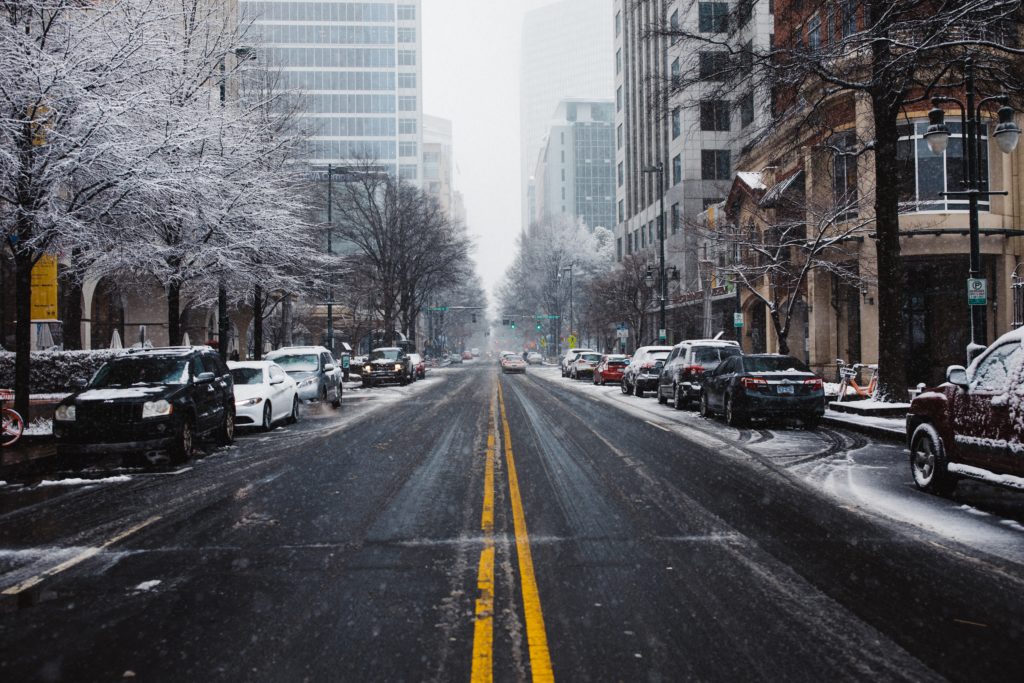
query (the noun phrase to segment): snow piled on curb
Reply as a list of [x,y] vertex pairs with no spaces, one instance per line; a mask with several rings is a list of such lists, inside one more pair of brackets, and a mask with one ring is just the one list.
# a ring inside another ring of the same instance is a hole
[[39,482],[38,487],[57,486],[70,486],[98,484],[121,483],[131,481],[132,477],[125,475],[121,475],[111,477],[96,479],[73,478],[57,480],[43,480]]

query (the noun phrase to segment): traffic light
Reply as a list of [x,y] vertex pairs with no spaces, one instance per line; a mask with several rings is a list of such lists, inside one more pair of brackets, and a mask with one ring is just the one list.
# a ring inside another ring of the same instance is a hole
[[502,322],[503,326],[509,326],[510,320],[508,319],[503,319]]
[[511,320],[510,323],[510,327],[513,329],[517,328],[516,327],[516,322],[513,320]]
[[537,323],[536,326],[536,330],[537,332],[541,332],[543,327],[541,323]]
[[477,321],[477,317],[475,313],[473,313],[472,316],[472,323],[474,323],[474,325]]

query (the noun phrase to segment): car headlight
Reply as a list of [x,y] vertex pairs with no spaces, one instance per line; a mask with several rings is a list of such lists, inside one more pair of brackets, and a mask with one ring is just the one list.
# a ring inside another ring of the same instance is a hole
[[395,364],[394,369],[396,371],[401,371],[403,368],[401,364]]
[[364,367],[364,371],[367,373],[372,373],[373,369],[372,365],[367,365]]
[[62,405],[57,408],[55,412],[55,419],[59,421],[76,421],[76,406],[72,404],[73,405]]
[[262,402],[263,399],[260,397],[256,397],[238,401],[236,401],[236,407],[246,407],[256,405]]
[[151,401],[143,403],[142,418],[148,418],[166,416],[172,414],[173,410],[173,406],[166,400],[161,399],[156,401]]
[[316,383],[316,377],[310,377],[304,379],[299,382],[298,386],[301,387],[309,386]]

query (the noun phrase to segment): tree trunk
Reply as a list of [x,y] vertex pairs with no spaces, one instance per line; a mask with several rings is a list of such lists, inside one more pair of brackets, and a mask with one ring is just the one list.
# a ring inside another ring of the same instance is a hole
[[[81,280],[77,275],[65,275],[63,330],[63,347],[67,350],[82,350],[82,341],[81,326],[83,314],[83,288]],[[71,255],[73,264],[79,256],[79,249],[74,249]]]
[[181,283],[173,279],[168,285],[167,296],[168,345],[175,346],[180,343],[180,303]]
[[263,300],[262,287],[258,285],[254,286],[253,299],[253,360],[262,360],[263,334],[263,325],[264,321],[263,310]]
[[227,295],[225,287],[222,283],[218,289],[218,350],[222,361],[226,362],[228,359],[228,348],[229,325],[227,301]]
[[282,338],[284,346],[293,346],[293,341],[292,303],[290,295],[286,295],[282,303]]
[[784,326],[781,321],[777,310],[773,310],[771,314],[772,322],[775,329],[779,354],[786,355],[790,355],[790,349],[788,343],[788,325]]
[[28,422],[29,412],[31,353],[31,278],[33,259],[31,250],[26,248],[15,249],[16,313],[15,340],[15,369],[14,388],[16,396],[14,409]]
[[[878,319],[879,371],[878,396],[884,400],[899,402],[906,401],[908,397],[902,313],[903,270],[899,237],[898,184],[889,182],[877,182],[875,193],[875,210],[877,235],[876,248],[878,268]],[[898,111],[891,110],[884,94],[873,94],[875,137],[874,171],[878,179],[886,178],[896,166],[898,137],[897,120]]]

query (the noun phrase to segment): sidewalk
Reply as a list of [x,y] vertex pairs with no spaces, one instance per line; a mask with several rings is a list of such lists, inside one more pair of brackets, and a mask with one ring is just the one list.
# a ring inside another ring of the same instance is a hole
[[878,438],[900,443],[904,443],[906,438],[905,424],[906,414],[909,404],[888,404],[871,401],[852,401],[843,403],[831,402],[825,412],[823,423],[856,431]]

